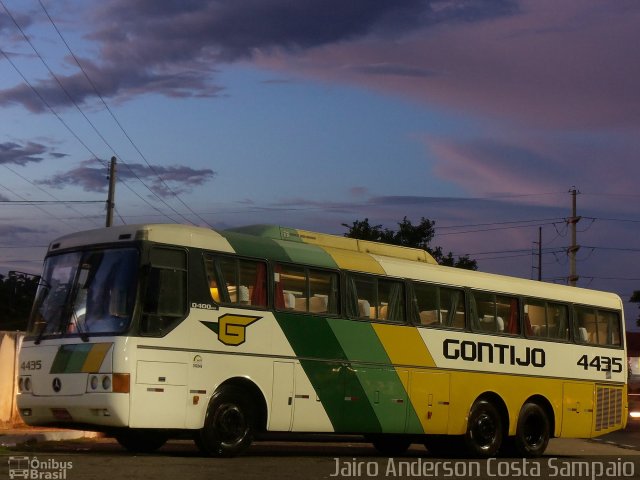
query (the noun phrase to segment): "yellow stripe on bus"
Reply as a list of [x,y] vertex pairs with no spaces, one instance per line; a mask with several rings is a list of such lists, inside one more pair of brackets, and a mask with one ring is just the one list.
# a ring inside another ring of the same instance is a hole
[[428,405],[421,390],[417,388],[409,388],[407,375],[400,375],[400,370],[406,370],[406,366],[435,367],[435,363],[416,327],[406,327],[389,324],[373,324],[373,328],[384,347],[391,362],[395,365],[408,397],[420,421],[423,431],[428,431]]
[[320,246],[334,259],[339,268],[344,269],[357,271],[384,275],[386,273],[378,261],[375,260],[371,255],[364,253],[350,251],[342,249],[324,246]]
[[93,345],[85,360],[81,371],[85,373],[98,372],[109,350],[113,344],[111,343],[98,343]]

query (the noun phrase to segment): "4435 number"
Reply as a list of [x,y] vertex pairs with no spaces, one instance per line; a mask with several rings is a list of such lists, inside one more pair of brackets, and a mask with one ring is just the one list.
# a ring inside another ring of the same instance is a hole
[[622,358],[602,356],[594,356],[591,360],[586,354],[581,356],[576,365],[583,367],[585,370],[594,369],[598,371],[609,371],[613,373],[619,373],[623,371]]

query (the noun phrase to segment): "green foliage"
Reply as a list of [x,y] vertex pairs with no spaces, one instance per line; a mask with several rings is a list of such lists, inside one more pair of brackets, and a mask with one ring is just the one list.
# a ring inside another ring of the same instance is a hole
[[35,294],[38,285],[39,277],[16,272],[9,272],[9,276],[0,275],[0,330],[4,330],[8,331],[19,330],[24,331],[27,327],[28,319]]
[[354,221],[352,225],[341,224],[349,230],[344,236],[351,238],[374,241],[426,250],[441,265],[472,270],[477,270],[477,261],[466,255],[455,259],[451,251],[445,255],[440,246],[431,247],[430,243],[435,235],[435,222],[422,217],[419,224],[415,225],[405,216],[402,221],[398,223],[398,230],[391,230],[380,225],[370,225],[368,218]]

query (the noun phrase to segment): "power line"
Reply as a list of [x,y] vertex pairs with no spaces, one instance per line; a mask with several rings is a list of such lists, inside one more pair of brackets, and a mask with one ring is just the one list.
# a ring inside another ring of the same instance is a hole
[[[57,112],[53,108],[37,89],[30,82],[5,51],[0,46],[0,52],[19,75],[35,94],[66,129],[93,157],[97,161],[105,165],[104,160],[100,159],[96,153],[86,144]],[[175,223],[175,220],[166,214],[142,196],[125,181],[121,180],[124,186],[145,203],[164,217],[168,218]]]
[[[64,86],[60,80],[47,63],[11,13],[2,0],[0,0],[0,3],[26,41],[29,45],[61,89],[68,98],[104,143],[116,156],[121,157],[109,143],[83,111]],[[137,178],[156,198],[170,209],[176,214],[188,222],[192,223],[154,192],[135,172],[124,160],[122,160],[133,176]],[[104,164],[106,163],[99,159]]]
[[[153,173],[161,182],[166,189],[190,212],[207,225],[212,227],[206,220],[199,215],[187,204],[179,196],[166,182],[162,176],[158,174],[154,167],[150,163],[117,118],[100,93],[95,84],[81,64],[47,10],[41,0],[38,0],[41,7],[53,27],[87,80],[98,97],[116,124],[136,151],[144,161]],[[178,214],[191,223],[188,219],[174,210]],[[126,161],[122,160],[126,164]]]

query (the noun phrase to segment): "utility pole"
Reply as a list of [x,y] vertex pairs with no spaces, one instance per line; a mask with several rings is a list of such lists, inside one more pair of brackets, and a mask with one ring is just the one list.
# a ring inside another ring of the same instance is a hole
[[538,281],[542,281],[542,228],[540,225],[539,229],[538,242]]
[[116,172],[116,158],[114,155],[111,159],[109,174],[109,184],[107,204],[106,227],[111,227],[113,223],[113,211],[115,207],[115,194]]
[[568,280],[568,284],[575,287],[579,277],[576,272],[576,255],[580,247],[577,243],[577,223],[580,221],[581,217],[577,215],[577,204],[576,200],[577,196],[580,192],[574,186],[569,192],[572,196],[572,216],[567,221],[571,228],[571,246],[566,250],[569,257],[570,269]]
[[[538,233],[538,241],[531,242],[538,246],[537,250],[537,272],[538,270],[537,280],[540,281],[542,280],[542,228],[540,225]],[[536,268],[533,264],[533,258],[535,254],[532,249],[532,273]],[[533,279],[533,272],[532,277]]]

